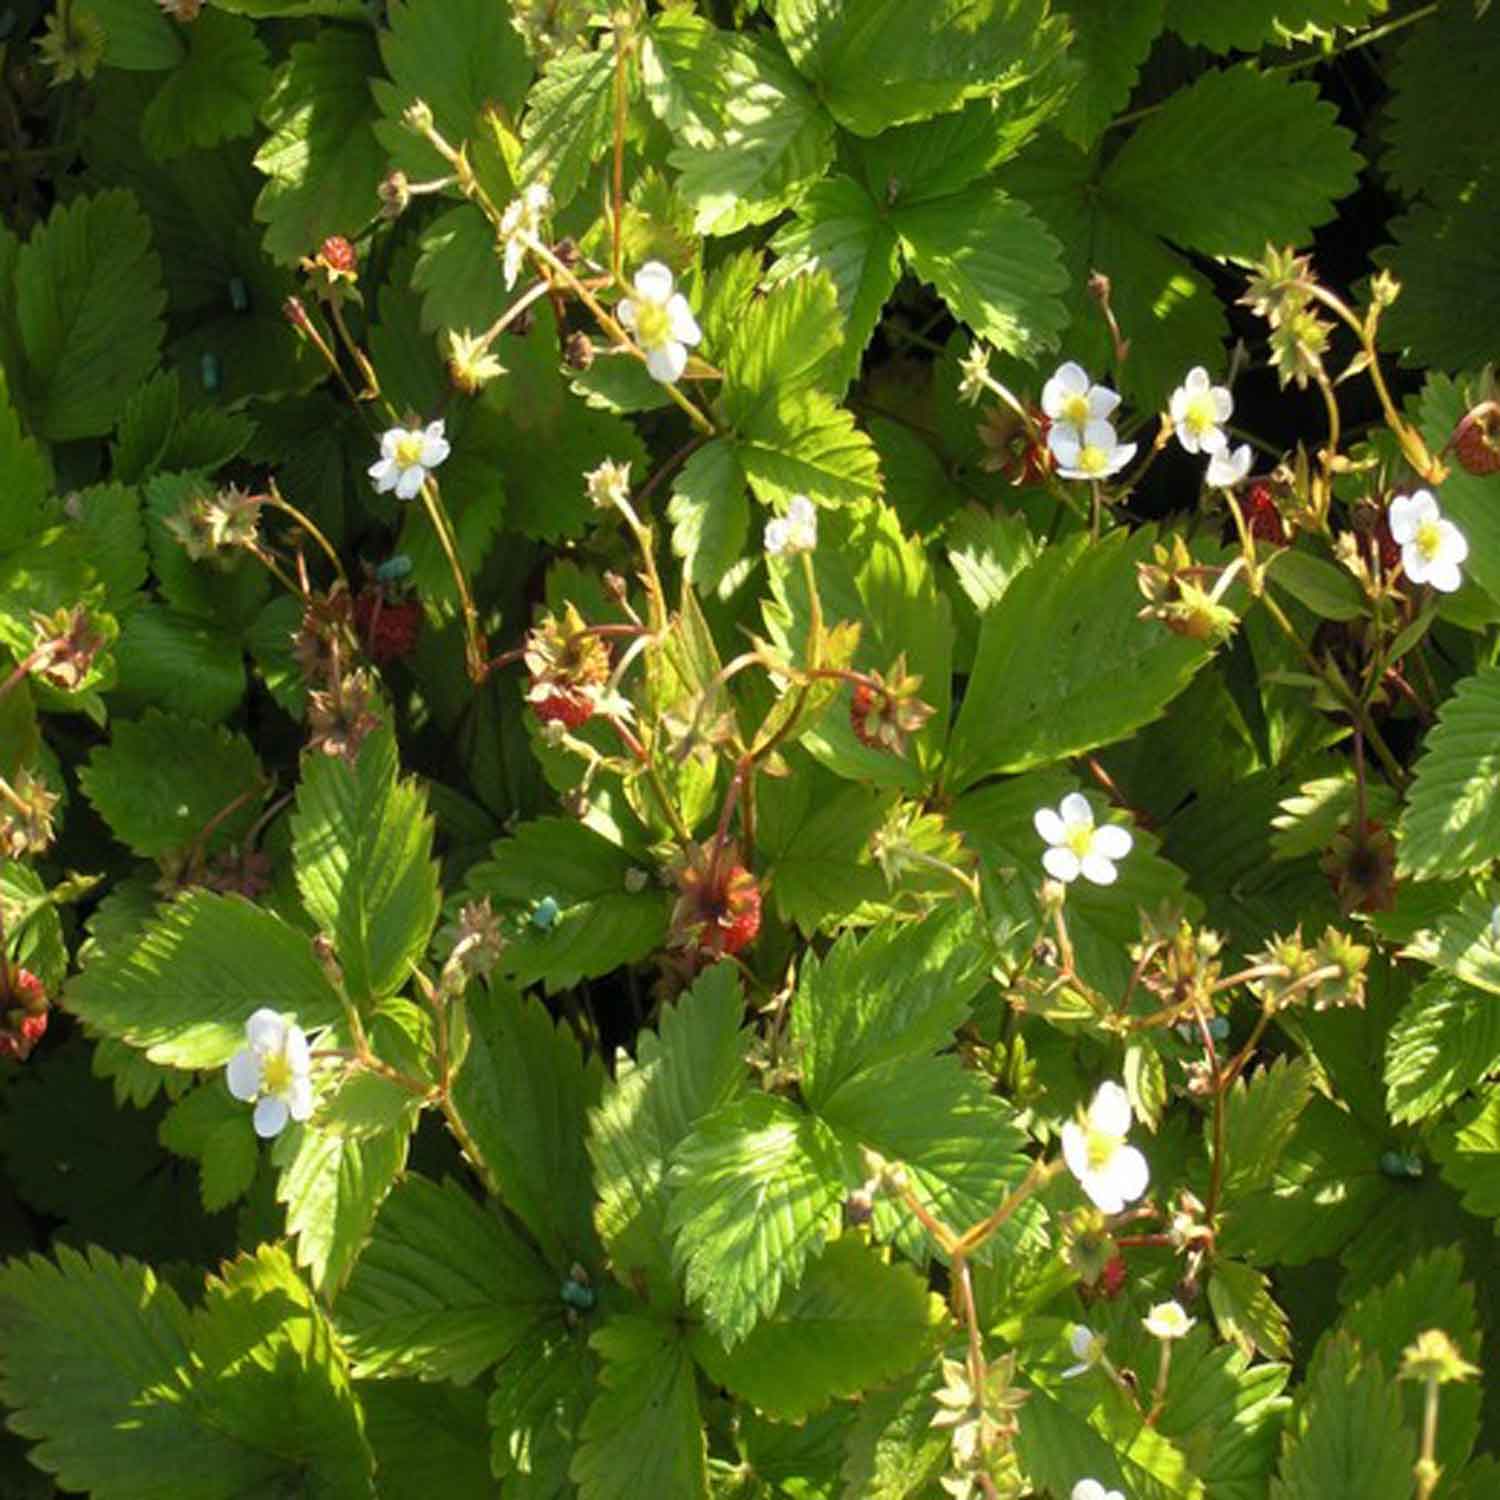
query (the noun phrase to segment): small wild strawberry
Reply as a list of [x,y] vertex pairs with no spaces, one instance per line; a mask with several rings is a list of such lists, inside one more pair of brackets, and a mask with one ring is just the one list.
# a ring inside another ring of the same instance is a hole
[[390,600],[378,585],[364,588],[354,600],[354,622],[361,641],[369,657],[377,663],[382,664],[407,656],[414,648],[423,626],[423,612],[420,603],[414,599]]
[[1489,395],[1470,407],[1458,424],[1450,442],[1460,464],[1470,475],[1485,476],[1500,472],[1500,399],[1496,399],[1496,385],[1488,374],[1482,385]]
[[1119,1296],[1128,1278],[1128,1269],[1124,1257],[1117,1253],[1107,1264],[1100,1279],[1099,1290],[1106,1299],[1111,1300]]
[[872,671],[854,683],[850,708],[851,727],[857,738],[869,748],[901,755],[905,749],[907,736],[920,732],[935,710],[917,696],[922,680],[921,675],[908,673],[904,653],[896,659],[887,675]]
[[676,876],[680,894],[672,912],[669,945],[715,958],[739,953],[757,937],[762,920],[762,893],[754,877],[743,865],[733,844],[726,844],[716,849],[699,847],[692,849]]
[[586,694],[574,689],[559,687],[549,692],[544,698],[531,700],[531,706],[538,719],[544,723],[560,722],[569,730],[577,729],[592,717],[594,710],[593,702]]
[[570,730],[584,723],[604,703],[611,666],[609,643],[590,630],[576,608],[569,603],[559,617],[548,614],[528,633],[523,650],[523,658],[531,679],[525,697],[542,722],[563,722]]
[[24,967],[17,967],[11,971],[10,984],[12,998],[30,1013],[44,1012],[48,1004],[45,986],[40,978]]
[[1262,481],[1251,485],[1244,502],[1244,515],[1249,533],[1256,539],[1277,546],[1285,546],[1289,538],[1270,484]]
[[357,256],[354,246],[346,237],[339,235],[332,235],[325,238],[320,246],[318,258],[334,273],[351,275],[357,270]]

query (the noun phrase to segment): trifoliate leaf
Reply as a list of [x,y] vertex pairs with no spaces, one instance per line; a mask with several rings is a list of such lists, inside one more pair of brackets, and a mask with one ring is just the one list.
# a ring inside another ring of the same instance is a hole
[[1435,975],[1416,987],[1389,1034],[1384,1073],[1391,1119],[1398,1123],[1415,1123],[1439,1113],[1500,1066],[1500,999],[1445,975]]
[[241,897],[216,895],[200,889],[187,892],[163,909],[132,944],[114,946],[71,981],[64,1003],[89,1026],[146,1050],[153,1061],[181,1068],[218,1068],[244,1045],[244,1024],[255,1010],[266,1005],[296,1019],[305,1030],[330,1024],[342,1010],[306,935]]
[[573,1263],[594,1261],[591,1173],[585,1143],[588,1112],[599,1100],[604,1073],[596,1055],[586,1061],[570,1029],[556,1028],[541,1005],[504,985],[494,985],[488,997],[481,997],[471,1006],[469,1051],[452,1090],[452,1105],[481,1159],[473,1163],[505,1205],[532,1231],[552,1267],[564,1274]]
[[269,54],[250,23],[208,8],[193,25],[181,28],[188,45],[186,55],[161,82],[141,121],[142,139],[148,151],[160,161],[174,159],[193,147],[208,147],[249,134],[254,127],[257,110],[268,89],[270,77]]
[[798,68],[818,85],[819,94],[842,126],[859,136],[874,136],[893,125],[955,110],[969,99],[1023,86],[1047,67],[1066,44],[1068,34],[1060,17],[1050,16],[1044,0],[938,0],[915,11],[900,0],[779,0],[775,12],[778,29]]
[[693,1352],[715,1380],[776,1421],[801,1422],[836,1397],[848,1397],[887,1383],[910,1368],[937,1344],[946,1316],[944,1307],[910,1267],[888,1264],[859,1237],[847,1235],[832,1243],[810,1267],[800,1285],[786,1292],[772,1313],[729,1353],[705,1332],[693,1339]]
[[1141,66],[1163,25],[1167,0],[1146,0],[1126,6],[1097,6],[1086,0],[1068,0],[1064,7],[1073,32],[1068,58],[1082,64],[1081,73],[1058,121],[1062,133],[1077,146],[1086,150],[1129,100]]
[[675,1257],[689,1302],[701,1305],[707,1324],[730,1350],[749,1333],[760,1317],[771,1314],[785,1288],[798,1286],[809,1256],[816,1255],[835,1229],[846,1183],[857,1169],[828,1126],[779,1097],[755,1093],[708,1116],[676,1150],[668,1182],[674,1190],[667,1227],[676,1236]]
[[700,591],[711,592],[743,553],[751,525],[745,477],[736,456],[735,445],[723,439],[715,439],[693,455],[674,478],[667,513],[673,524],[672,551],[684,560],[685,577]]
[[1401,1400],[1394,1380],[1383,1374],[1377,1360],[1364,1352],[1357,1340],[1343,1334],[1323,1344],[1305,1382],[1302,1403],[1288,1431],[1278,1474],[1271,1482],[1270,1500],[1324,1500],[1333,1495],[1361,1496],[1363,1500],[1409,1500],[1417,1444],[1402,1419]]
[[1168,0],[1167,24],[1186,41],[1223,53],[1236,50],[1252,52],[1290,32],[1299,32],[1308,27],[1326,28],[1360,26],[1371,13],[1385,9],[1384,0],[1248,0]]
[[129,395],[156,367],[163,331],[160,315],[165,303],[159,259],[151,248],[151,225],[130,192],[113,190],[60,205],[19,251],[13,285],[16,318],[25,356],[25,393],[30,424],[37,435],[53,442],[107,433],[124,407]]
[[998,350],[1029,359],[1054,346],[1068,316],[1059,296],[1070,282],[1059,243],[1026,206],[999,189],[964,193],[901,207],[891,217],[914,273],[933,284],[956,315]]
[[[1098,544],[1083,538],[1051,548],[1017,577],[1001,601],[983,616],[975,665],[949,749],[950,780],[957,787],[969,786],[984,776],[1042,765],[1115,740],[1157,717],[1208,657],[1202,645],[1135,616],[1139,598],[1135,564],[1149,555],[1153,539],[1149,529],[1129,535],[1118,531]],[[1051,643],[1048,651],[1037,651],[1038,640]]]
[[613,47],[601,50],[570,50],[550,60],[528,94],[521,129],[526,145],[518,171],[523,183],[541,182],[549,188],[559,208],[565,208],[585,181],[592,166],[611,146],[613,139],[614,56]]
[[371,79],[371,90],[384,116],[375,131],[396,166],[417,181],[446,176],[453,170],[432,146],[401,123],[402,112],[419,98],[430,107],[438,133],[456,149],[475,137],[481,128],[478,118],[482,110],[497,109],[512,121],[519,114],[522,98],[532,76],[531,62],[507,7],[498,7],[485,0],[447,0],[437,7],[401,0],[388,10],[388,28],[379,32],[380,50],[391,80]]
[[278,68],[260,113],[269,135],[254,157],[257,168],[269,179],[255,202],[255,218],[266,224],[265,247],[271,258],[288,265],[314,252],[329,234],[351,235],[372,218],[377,204],[375,190],[386,170],[386,156],[370,129],[376,113],[369,94],[369,79],[379,72],[379,57],[367,32],[324,26],[313,40],[294,43],[287,61]]
[[796,199],[801,190],[822,176],[833,157],[833,122],[810,89],[778,52],[751,34],[720,34],[723,116],[708,145],[684,145],[671,152],[669,162],[680,174],[677,191],[695,208],[694,230],[699,234],[726,235],[775,217]]
[[600,1388],[583,1422],[580,1446],[568,1470],[582,1500],[633,1500],[648,1495],[680,1497],[684,1500],[705,1500],[709,1493],[705,1443],[692,1358],[680,1327],[628,1313],[608,1321],[589,1341],[604,1362],[599,1374]]
[[1439,711],[1439,720],[1427,736],[1400,827],[1399,873],[1419,880],[1448,877],[1483,868],[1500,855],[1500,805],[1492,795],[1496,775],[1500,773],[1500,668],[1486,667],[1461,682]]
[[677,1300],[666,1224],[669,1196],[664,1179],[671,1154],[702,1118],[727,1103],[745,1086],[743,1000],[734,965],[723,962],[710,967],[677,1005],[664,1007],[658,1032],[641,1031],[634,1064],[622,1058],[599,1106],[591,1113],[588,1143],[598,1199],[594,1220],[617,1276],[630,1287],[643,1283],[654,1301],[670,1305]]
[[96,747],[79,773],[80,786],[119,840],[149,860],[194,846],[212,826],[202,848],[218,849],[244,835],[258,817],[262,772],[253,748],[243,735],[153,711],[137,722],[115,720],[110,742]]
[[817,266],[828,274],[837,290],[840,344],[829,368],[828,385],[840,391],[853,379],[899,275],[897,234],[865,189],[851,178],[835,175],[816,181],[796,204],[793,218],[780,228],[770,243],[780,258],[771,269],[773,278],[796,279]]
[[497,1214],[476,1202],[454,1182],[439,1184],[412,1173],[385,1199],[350,1280],[337,1299],[336,1322],[357,1376],[405,1375],[467,1384],[487,1367],[510,1354],[524,1336],[560,1314],[559,1278]]
[[350,997],[361,1006],[395,993],[406,984],[411,966],[425,949],[440,910],[437,872],[431,856],[433,825],[417,783],[400,779],[394,735],[383,730],[365,738],[353,767],[340,757],[311,756],[305,761],[292,828],[298,886],[309,913],[332,938]]
[[120,679],[113,701],[117,711],[128,714],[157,706],[171,713],[212,723],[224,719],[240,705],[246,691],[242,652],[237,640],[209,621],[149,603],[130,612],[115,649]]

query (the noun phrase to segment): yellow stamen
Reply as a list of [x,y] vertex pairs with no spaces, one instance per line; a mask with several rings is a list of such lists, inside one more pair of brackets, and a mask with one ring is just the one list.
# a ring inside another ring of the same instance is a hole
[[423,435],[419,433],[407,433],[397,440],[395,447],[395,456],[397,463],[404,467],[420,465],[423,446]]

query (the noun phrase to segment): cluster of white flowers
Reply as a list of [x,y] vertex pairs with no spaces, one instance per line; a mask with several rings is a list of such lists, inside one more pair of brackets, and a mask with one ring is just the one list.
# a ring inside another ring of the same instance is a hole
[[423,428],[409,429],[398,427],[387,430],[380,439],[381,458],[367,469],[378,493],[394,490],[399,499],[412,500],[420,493],[429,473],[449,456],[451,449],[444,435],[445,421],[439,418]]
[[647,370],[654,380],[670,385],[680,379],[686,367],[688,345],[696,345],[703,336],[685,298],[674,290],[674,280],[671,270],[661,262],[651,261],[642,266],[634,277],[634,296],[621,299],[616,308],[616,315],[621,325],[635,335],[637,342],[646,355]]
[[1137,450],[1134,443],[1121,443],[1109,419],[1119,404],[1120,396],[1112,389],[1092,383],[1088,374],[1079,364],[1065,361],[1043,387],[1042,409],[1050,421],[1047,440],[1060,477],[1098,481],[1111,477],[1129,462]]
[[1231,449],[1225,426],[1233,412],[1233,397],[1228,387],[1213,385],[1206,369],[1200,366],[1190,370],[1182,385],[1175,390],[1169,400],[1168,413],[1175,434],[1186,453],[1208,457],[1206,481],[1211,488],[1232,489],[1247,477],[1252,461],[1252,451],[1248,442]]
[[816,549],[818,524],[816,507],[806,495],[794,495],[789,503],[786,515],[771,520],[765,528],[764,543],[767,555],[779,557],[786,557]]
[[254,1104],[253,1123],[256,1133],[263,1138],[275,1137],[291,1119],[304,1122],[312,1113],[314,1099],[310,1075],[311,1059],[307,1040],[301,1029],[270,1008],[259,1008],[249,1018],[246,1025],[247,1046],[233,1056],[227,1066],[227,1085],[233,1098]]
[[1061,1141],[1064,1161],[1090,1199],[1103,1213],[1114,1214],[1144,1195],[1149,1182],[1149,1166],[1143,1154],[1125,1141],[1132,1122],[1132,1111],[1125,1089],[1115,1082],[1106,1082],[1099,1087],[1082,1122],[1071,1121],[1062,1126]]

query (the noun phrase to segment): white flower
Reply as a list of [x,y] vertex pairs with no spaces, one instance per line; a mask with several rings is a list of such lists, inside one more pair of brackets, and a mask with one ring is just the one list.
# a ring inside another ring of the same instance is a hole
[[1110,477],[1124,467],[1135,454],[1137,445],[1120,443],[1112,425],[1106,419],[1089,420],[1081,435],[1071,424],[1054,422],[1048,434],[1048,446],[1057,463],[1059,476],[1066,478],[1092,480],[1100,480]]
[[1183,448],[1190,453],[1216,454],[1226,447],[1228,440],[1220,424],[1227,421],[1233,410],[1232,396],[1227,388],[1212,386],[1205,367],[1195,367],[1170,397],[1169,413],[1177,436]]
[[620,300],[616,310],[619,322],[633,333],[647,356],[646,363],[649,374],[660,383],[669,384],[679,380],[688,362],[686,345],[695,345],[701,340],[701,331],[684,297],[673,291],[674,280],[670,268],[653,260],[637,270],[634,282],[635,297]]
[[594,507],[603,510],[609,510],[629,500],[631,462],[620,463],[608,458],[595,469],[585,474],[587,493]]
[[1398,496],[1390,502],[1387,518],[1392,537],[1402,548],[1402,568],[1413,584],[1430,583],[1435,590],[1446,593],[1456,591],[1461,583],[1460,565],[1468,558],[1468,543],[1461,531],[1451,522],[1443,518],[1436,500],[1430,491],[1422,489],[1409,496]]
[[1103,1341],[1085,1325],[1075,1325],[1070,1335],[1070,1348],[1077,1362],[1062,1372],[1061,1378],[1068,1379],[1085,1373],[1101,1360],[1103,1353]]
[[1123,1492],[1116,1490],[1106,1490],[1101,1482],[1092,1478],[1084,1478],[1076,1483],[1071,1494],[1071,1500],[1124,1500]]
[[1043,856],[1044,867],[1050,876],[1065,883],[1073,881],[1081,874],[1093,884],[1112,884],[1118,876],[1113,862],[1124,859],[1134,843],[1129,831],[1117,825],[1095,826],[1092,811],[1086,799],[1076,791],[1064,797],[1057,811],[1047,808],[1038,809],[1034,815],[1034,825],[1039,836],[1050,846]]
[[1233,488],[1247,476],[1252,462],[1252,454],[1250,446],[1247,442],[1230,451],[1227,447],[1211,454],[1207,468],[1207,482],[1210,487],[1225,489]]
[[309,1048],[303,1031],[270,1008],[260,1008],[246,1022],[247,1047],[236,1053],[227,1066],[228,1091],[238,1100],[255,1102],[253,1122],[257,1135],[267,1138],[277,1135],[291,1118],[302,1122],[310,1116],[313,1106]]
[[1144,1196],[1149,1180],[1149,1167],[1141,1151],[1124,1143],[1133,1116],[1127,1094],[1121,1085],[1108,1081],[1099,1087],[1082,1124],[1072,1120],[1062,1127],[1061,1142],[1065,1162],[1091,1200],[1103,1213],[1119,1213],[1126,1204]]
[[982,344],[976,342],[971,345],[967,356],[959,361],[960,379],[957,393],[960,400],[966,404],[975,404],[983,397],[988,377],[989,352]]
[[1169,1341],[1184,1337],[1198,1321],[1187,1316],[1181,1305],[1174,1300],[1153,1305],[1149,1314],[1143,1321],[1148,1332],[1158,1339]]
[[503,244],[503,273],[507,289],[513,288],[519,276],[527,249],[525,237],[539,237],[543,221],[552,207],[551,193],[543,183],[533,183],[526,188],[521,197],[510,202],[502,214],[500,232]]
[[770,556],[785,557],[801,552],[815,550],[818,525],[816,507],[806,495],[795,495],[790,502],[786,516],[773,519],[765,528],[765,550]]
[[1042,393],[1043,412],[1052,420],[1054,433],[1060,425],[1070,430],[1081,443],[1090,423],[1107,419],[1119,404],[1120,396],[1108,387],[1092,384],[1086,371],[1075,362],[1065,362],[1044,385]]
[[381,459],[369,467],[368,472],[378,492],[394,491],[399,499],[411,500],[420,492],[429,472],[449,457],[450,447],[444,436],[444,419],[437,419],[423,429],[391,428],[381,436]]

